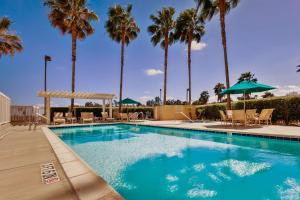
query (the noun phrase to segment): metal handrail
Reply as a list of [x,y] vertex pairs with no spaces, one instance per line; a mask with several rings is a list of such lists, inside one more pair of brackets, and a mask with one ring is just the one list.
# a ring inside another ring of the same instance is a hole
[[182,112],[177,112],[177,113],[182,115],[191,122],[195,122],[193,120],[184,113]]

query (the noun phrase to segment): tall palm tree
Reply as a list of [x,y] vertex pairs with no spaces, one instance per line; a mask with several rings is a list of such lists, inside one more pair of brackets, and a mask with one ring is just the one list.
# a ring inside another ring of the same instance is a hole
[[[225,69],[226,83],[226,87],[228,88],[230,87],[229,68],[227,50],[226,30],[225,23],[225,17],[230,11],[230,10],[234,8],[239,4],[240,0],[197,0],[199,6],[199,3],[203,3],[202,4],[201,16],[206,19],[211,20],[214,15],[218,13],[220,14],[219,17],[221,32],[222,41],[224,58]],[[231,105],[230,96],[228,93],[227,98],[227,109],[231,109]]]
[[107,21],[105,26],[108,33],[112,40],[114,40],[119,43],[121,43],[121,64],[120,83],[119,104],[119,112],[121,112],[122,106],[122,100],[123,80],[124,57],[124,50],[125,44],[128,45],[132,40],[136,39],[138,34],[140,30],[134,18],[133,18],[131,13],[132,9],[132,5],[128,5],[127,8],[124,8],[120,5],[116,5],[114,6],[109,8],[108,15],[109,17]]
[[215,87],[214,88],[214,92],[218,99],[217,98],[218,102],[221,102],[224,95],[221,94],[221,93],[225,88],[224,84],[220,83],[217,83]]
[[19,36],[10,32],[10,29],[11,23],[10,19],[6,17],[2,17],[1,19],[0,17],[0,58],[4,55],[12,55],[12,56],[17,52],[21,52],[23,49],[21,40]]
[[189,104],[193,103],[191,101],[192,92],[191,85],[191,52],[192,42],[195,41],[198,43],[202,40],[201,39],[205,32],[205,29],[204,24],[202,18],[197,16],[196,13],[196,9],[191,8],[193,9],[188,9],[182,12],[177,19],[176,24],[176,28],[174,36],[175,40],[181,40],[179,41],[184,42],[187,44],[188,54],[188,72],[189,100],[188,98]]
[[[98,21],[98,17],[94,11],[88,9],[86,0],[45,0],[44,5],[48,7],[50,10],[48,17],[50,21],[52,26],[61,30],[62,34],[70,34],[72,38],[72,87],[71,85],[72,92],[75,92],[75,68],[76,60],[77,40],[83,40],[88,36],[94,33],[94,29],[91,24],[92,21]],[[73,111],[74,103],[74,99],[71,99],[71,111]]]
[[175,9],[171,7],[166,7],[161,10],[162,11],[157,11],[157,15],[151,15],[150,18],[153,22],[153,24],[148,27],[148,31],[151,36],[151,41],[155,47],[159,42],[161,46],[164,50],[164,91],[163,102],[164,106],[166,104],[167,88],[167,77],[168,55],[168,48],[173,42],[174,31],[176,23],[173,19],[173,17],[175,13]]

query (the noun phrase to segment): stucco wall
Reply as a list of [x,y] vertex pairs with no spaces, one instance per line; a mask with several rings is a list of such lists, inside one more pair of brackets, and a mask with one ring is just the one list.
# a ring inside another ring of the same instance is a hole
[[5,95],[4,94],[0,92],[0,125],[2,124],[9,123],[10,121],[10,110],[11,102],[10,98]]
[[196,115],[196,107],[192,105],[165,105],[163,106],[156,106],[154,109],[154,116],[155,120],[189,120],[181,113],[183,113],[194,121],[197,118]]

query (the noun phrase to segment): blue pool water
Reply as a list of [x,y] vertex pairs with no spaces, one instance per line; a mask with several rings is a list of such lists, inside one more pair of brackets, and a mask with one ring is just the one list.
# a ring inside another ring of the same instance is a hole
[[121,124],[115,125],[77,127],[51,129],[78,154],[100,175],[109,183],[127,200],[177,200],[198,199],[253,200],[260,199],[264,200],[271,199],[300,199],[300,143],[289,141],[221,134],[209,133],[196,131],[138,126]]

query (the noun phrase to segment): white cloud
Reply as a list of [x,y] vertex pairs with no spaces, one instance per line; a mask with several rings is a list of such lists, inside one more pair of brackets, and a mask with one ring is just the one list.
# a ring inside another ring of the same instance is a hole
[[150,96],[142,96],[138,98],[142,101],[145,102],[154,98]]
[[148,69],[144,72],[149,76],[153,76],[163,74],[164,72],[158,69]]
[[277,96],[284,96],[288,94],[289,93],[300,93],[300,86],[294,85],[289,85],[285,86],[276,86],[277,89],[269,91],[275,94]]
[[205,47],[206,49],[207,44],[202,42],[198,43],[195,41],[193,41],[191,45],[192,52],[193,51],[200,51],[204,49]]

